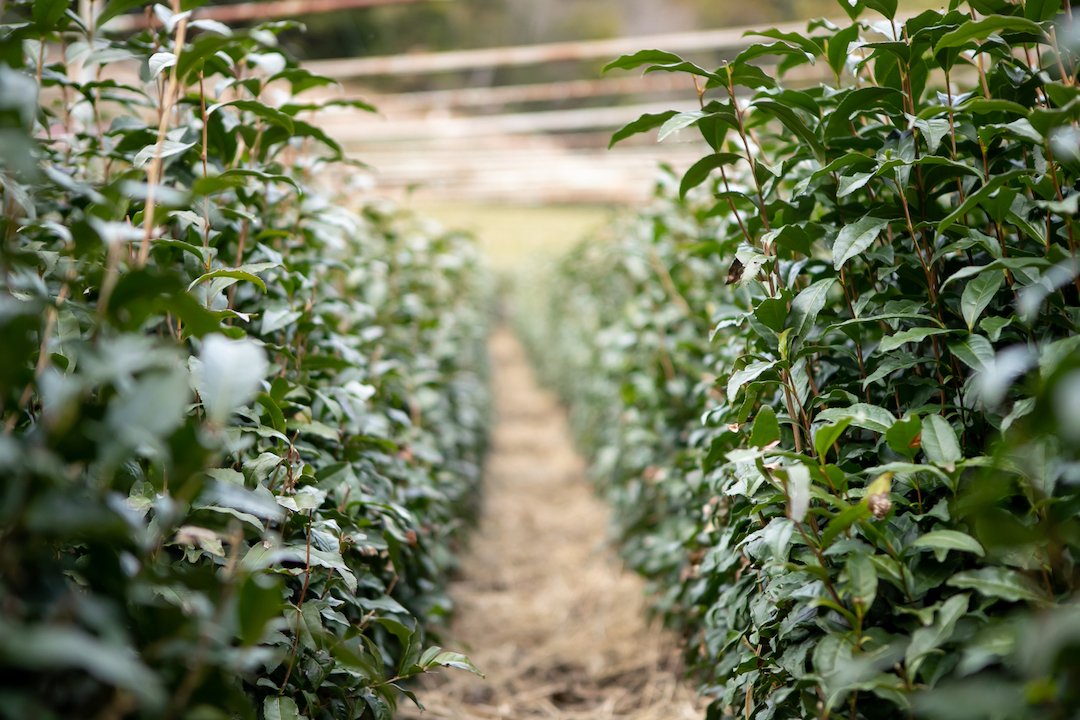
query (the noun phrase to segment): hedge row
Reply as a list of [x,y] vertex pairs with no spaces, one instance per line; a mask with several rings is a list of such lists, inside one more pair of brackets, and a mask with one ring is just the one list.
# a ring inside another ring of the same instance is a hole
[[[713,72],[656,49],[623,58],[611,66],[691,74],[702,94],[700,110],[643,117],[613,139],[658,127],[661,135],[699,130],[713,151],[664,192],[656,206],[617,228],[615,241],[588,243],[521,294],[521,325],[541,363],[568,402],[580,437],[617,509],[617,531],[631,563],[653,580],[658,610],[686,633],[688,659],[713,701],[709,717],[783,718],[806,717],[1072,717],[1080,707],[1078,608],[1080,369],[1076,202],[1080,195],[1080,96],[1070,8],[1053,1],[1015,4],[986,0],[902,19],[891,1],[840,2],[851,23],[811,22],[805,34],[759,33],[768,39]],[[815,87],[784,86],[785,71],[815,62],[832,80]],[[776,74],[755,65],[771,55]]]
[[153,6],[154,28],[122,40],[103,36],[98,28],[112,15],[143,3],[113,0],[91,21],[64,0],[6,3],[0,42],[0,464],[0,716],[12,718],[121,717],[172,718],[388,718],[406,679],[439,665],[473,669],[467,658],[428,644],[452,604],[444,591],[456,541],[475,512],[487,417],[484,348],[488,294],[473,243],[386,204],[352,211],[346,196],[321,189],[318,179],[343,159],[340,147],[301,117],[317,109],[290,96],[332,81],[301,70],[275,43],[284,22],[235,31],[210,21],[189,21],[189,6]]

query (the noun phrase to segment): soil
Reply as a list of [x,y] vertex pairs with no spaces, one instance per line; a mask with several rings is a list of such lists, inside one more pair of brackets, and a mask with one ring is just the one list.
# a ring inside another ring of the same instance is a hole
[[443,720],[538,717],[576,719],[701,720],[705,706],[683,680],[676,638],[648,621],[642,579],[622,569],[605,541],[609,513],[586,480],[584,459],[574,451],[564,413],[554,396],[538,387],[520,344],[508,330],[497,330],[490,343],[497,422],[485,472],[485,513],[464,557],[461,577],[450,588],[456,607],[450,635],[486,675],[486,680],[452,669],[430,678],[420,696],[427,712],[400,705],[399,717]]

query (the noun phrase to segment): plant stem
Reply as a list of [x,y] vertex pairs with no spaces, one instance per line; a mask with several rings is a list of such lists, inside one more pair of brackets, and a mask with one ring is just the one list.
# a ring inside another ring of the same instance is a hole
[[[178,63],[171,67],[166,91],[160,106],[160,118],[155,153],[147,173],[148,190],[144,210],[144,234],[136,265],[139,269],[144,267],[148,259],[154,227],[154,221],[156,197],[156,187],[160,179],[162,168],[162,152],[179,83],[177,75]],[[186,37],[187,19],[182,18],[177,25],[174,47],[178,62]],[[172,0],[172,9],[175,15],[181,12],[180,0]]]

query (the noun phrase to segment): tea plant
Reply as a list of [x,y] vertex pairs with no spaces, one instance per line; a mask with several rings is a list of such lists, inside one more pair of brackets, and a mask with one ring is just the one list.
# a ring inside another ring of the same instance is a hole
[[[1079,708],[1075,621],[1077,526],[1078,289],[1076,257],[1080,95],[1070,7],[1053,2],[971,2],[902,19],[894,1],[841,3],[852,23],[811,22],[805,35],[760,32],[767,40],[712,71],[660,50],[642,51],[609,67],[690,74],[701,90],[700,110],[643,117],[613,138],[659,127],[661,136],[696,127],[713,150],[680,179],[680,196],[704,184],[713,201],[685,209],[675,201],[613,247],[592,246],[558,271],[537,342],[557,377],[584,374],[567,401],[609,425],[585,441],[616,496],[628,556],[663,589],[659,608],[687,630],[690,659],[714,700],[710,716],[789,717],[1067,717]],[[784,86],[787,70],[820,62],[833,80],[817,87]],[[601,341],[595,351],[572,339],[591,333]],[[753,63],[775,56],[776,77]],[[868,8],[886,19],[861,19]]]
[[387,205],[350,211],[344,197],[321,188],[316,180],[344,159],[339,146],[305,118],[319,108],[293,95],[333,81],[302,70],[276,46],[277,22],[236,32],[216,22],[188,20],[193,3],[152,6],[153,28],[125,40],[103,36],[100,28],[110,17],[143,3],[113,0],[95,17],[82,17],[64,0],[6,3],[0,32],[0,424],[0,715],[6,717],[387,718],[410,677],[444,665],[476,671],[463,655],[443,652],[424,638],[452,608],[444,589],[462,527],[474,514],[486,423],[483,347],[487,292],[473,243]]

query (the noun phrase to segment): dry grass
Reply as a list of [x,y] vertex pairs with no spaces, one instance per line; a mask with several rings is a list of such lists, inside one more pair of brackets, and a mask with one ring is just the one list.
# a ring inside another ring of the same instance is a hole
[[433,679],[421,694],[427,713],[401,707],[401,717],[435,719],[544,717],[589,720],[602,718],[699,720],[705,707],[682,680],[675,639],[646,623],[641,579],[622,571],[604,543],[608,512],[584,480],[584,463],[571,446],[563,412],[551,395],[538,389],[518,342],[504,329],[491,340],[498,421],[487,469],[485,518],[464,561],[463,576],[451,589],[458,605],[452,633],[487,676],[487,681],[453,670]]

